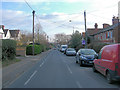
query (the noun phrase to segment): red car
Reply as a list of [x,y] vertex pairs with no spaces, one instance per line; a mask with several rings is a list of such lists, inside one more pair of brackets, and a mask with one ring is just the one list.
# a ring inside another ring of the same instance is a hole
[[94,72],[98,71],[104,75],[106,76],[108,83],[114,83],[112,82],[116,80],[119,81],[120,79],[120,44],[114,44],[110,45],[107,45],[102,48],[99,54],[98,59],[96,59],[92,62],[94,62],[93,69]]

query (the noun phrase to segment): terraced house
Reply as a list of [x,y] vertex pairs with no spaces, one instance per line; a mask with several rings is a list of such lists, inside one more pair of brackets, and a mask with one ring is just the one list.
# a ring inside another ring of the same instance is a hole
[[95,43],[96,42],[101,42],[110,44],[111,43],[120,43],[120,23],[118,17],[113,17],[112,21],[112,25],[107,24],[105,23],[103,24],[103,28],[97,28],[98,26],[96,22],[95,27],[94,29],[88,28],[87,31],[88,35],[92,37],[93,37]]

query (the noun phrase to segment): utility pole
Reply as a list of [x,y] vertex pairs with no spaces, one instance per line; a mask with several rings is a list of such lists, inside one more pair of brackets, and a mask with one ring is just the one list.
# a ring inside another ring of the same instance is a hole
[[33,10],[32,14],[33,12],[33,47],[32,49],[33,53],[32,51],[34,57],[34,17],[35,11]]
[[85,48],[87,48],[87,34],[86,21],[86,11],[84,11],[84,16],[85,28],[85,42],[86,40],[85,44]]
[[74,25],[73,27],[73,35],[74,33]]

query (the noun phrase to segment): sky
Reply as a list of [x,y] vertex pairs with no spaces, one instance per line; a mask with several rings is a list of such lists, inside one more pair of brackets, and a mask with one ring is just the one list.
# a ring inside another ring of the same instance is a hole
[[[19,29],[23,32],[32,32],[32,11],[35,10],[35,25],[39,23],[42,27],[42,29],[49,37],[53,38],[54,34],[60,33],[71,34],[73,33],[73,28],[74,26],[74,30],[78,30],[79,32],[83,32],[85,31],[84,26],[84,11],[86,11],[86,16],[87,28],[94,28],[94,24],[96,23],[98,24],[98,28],[102,28],[103,27],[102,24],[105,23],[112,24],[112,17],[114,16],[118,16],[118,4],[119,0],[60,0],[62,1],[58,0],[2,0],[1,4],[0,2],[1,7],[0,10],[0,16],[2,19],[2,21],[0,23],[1,25],[5,25],[5,28],[12,29]],[[31,7],[29,7],[25,1],[27,1],[30,6]],[[71,22],[68,21],[71,20]]]

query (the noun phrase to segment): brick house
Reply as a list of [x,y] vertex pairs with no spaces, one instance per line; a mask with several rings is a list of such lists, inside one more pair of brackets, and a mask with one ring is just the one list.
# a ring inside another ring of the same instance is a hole
[[96,23],[95,22],[94,28],[87,28],[87,35],[90,36],[91,36],[98,32],[102,30],[104,28],[98,28],[98,24]]
[[[93,37],[94,41],[98,42],[109,43],[109,44],[112,43],[120,43],[120,34],[119,36],[120,32],[120,23],[118,17],[113,17],[112,21],[112,25],[111,25],[104,23],[103,25],[103,29],[99,29],[95,27],[95,29],[91,30],[89,28],[87,32],[89,36]],[[96,24],[95,26],[97,26]]]
[[85,32],[82,32],[82,38],[85,38]]

